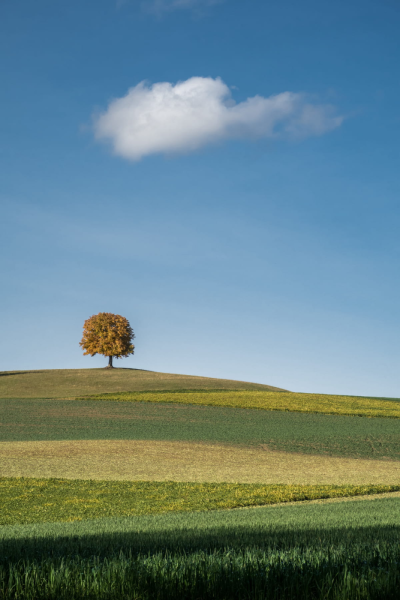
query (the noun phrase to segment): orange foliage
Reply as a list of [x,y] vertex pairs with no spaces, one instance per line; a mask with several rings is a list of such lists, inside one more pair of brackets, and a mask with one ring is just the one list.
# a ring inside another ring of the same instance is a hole
[[112,357],[119,358],[126,357],[134,353],[134,345],[131,343],[135,336],[128,320],[124,317],[110,313],[100,313],[92,316],[84,322],[83,335],[80,345],[84,351],[84,355],[92,355],[101,354],[110,358],[109,366],[112,366]]

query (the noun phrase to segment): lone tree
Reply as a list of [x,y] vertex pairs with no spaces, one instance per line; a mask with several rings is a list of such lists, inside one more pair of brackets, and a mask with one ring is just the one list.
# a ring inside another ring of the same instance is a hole
[[128,320],[124,317],[110,313],[101,313],[92,316],[84,322],[83,335],[80,345],[84,351],[84,355],[92,355],[101,354],[109,358],[109,362],[107,368],[113,368],[113,357],[118,358],[127,357],[134,353],[134,346],[132,342],[135,336]]

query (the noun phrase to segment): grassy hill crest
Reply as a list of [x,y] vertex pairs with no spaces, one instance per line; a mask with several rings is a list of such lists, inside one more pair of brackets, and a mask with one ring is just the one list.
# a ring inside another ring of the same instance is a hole
[[166,373],[135,369],[122,368],[110,369],[98,368],[94,369],[70,369],[7,371],[0,372],[0,398],[60,398],[74,396],[83,396],[93,394],[116,393],[121,392],[197,390],[217,389],[236,390],[285,391],[280,388],[261,384],[240,381]]

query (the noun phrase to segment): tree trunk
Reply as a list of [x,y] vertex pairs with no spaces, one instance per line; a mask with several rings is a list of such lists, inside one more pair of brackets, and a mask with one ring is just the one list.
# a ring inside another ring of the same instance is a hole
[[113,361],[113,356],[109,356],[109,359],[108,368],[113,368],[112,359]]

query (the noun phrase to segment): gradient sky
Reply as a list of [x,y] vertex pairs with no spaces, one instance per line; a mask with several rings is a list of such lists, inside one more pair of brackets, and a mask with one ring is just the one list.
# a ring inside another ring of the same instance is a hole
[[[400,397],[399,338],[399,242],[400,6],[397,0],[249,0],[156,0],[34,0],[0,0],[0,168],[1,309],[0,370],[98,367],[106,364],[105,357],[83,357],[79,344],[84,319],[101,311],[127,316],[136,334],[136,355],[117,362],[117,366],[254,381],[298,391]],[[292,101],[280,122],[271,109],[271,96]],[[192,77],[200,78],[194,95],[195,109],[176,93],[191,86]],[[123,150],[118,145],[127,131],[132,133]],[[152,122],[141,127],[150,110]]]

